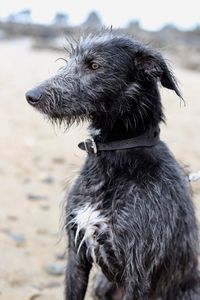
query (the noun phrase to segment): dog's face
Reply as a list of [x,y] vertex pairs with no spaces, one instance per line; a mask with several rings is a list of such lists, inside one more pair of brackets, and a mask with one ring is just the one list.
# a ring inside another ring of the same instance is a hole
[[[90,37],[82,38],[72,51],[68,61],[64,67],[54,76],[45,81],[33,89],[27,92],[26,97],[28,102],[33,106],[53,120],[65,121],[70,124],[79,119],[90,119],[99,116],[112,119],[121,118],[129,114],[141,114],[142,110],[146,114],[154,109],[154,105],[158,105],[159,97],[157,86],[158,80],[164,86],[175,91],[181,97],[175,80],[172,74],[169,70],[164,60],[160,54],[133,40],[133,39],[122,36],[115,36],[110,33],[107,33]],[[151,101],[148,97],[149,93],[155,94],[155,101]]]

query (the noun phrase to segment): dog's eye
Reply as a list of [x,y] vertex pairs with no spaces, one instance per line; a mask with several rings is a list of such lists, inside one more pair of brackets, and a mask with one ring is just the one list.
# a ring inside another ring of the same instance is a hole
[[100,67],[100,65],[98,63],[94,62],[92,62],[89,66],[90,69],[95,70],[99,69]]

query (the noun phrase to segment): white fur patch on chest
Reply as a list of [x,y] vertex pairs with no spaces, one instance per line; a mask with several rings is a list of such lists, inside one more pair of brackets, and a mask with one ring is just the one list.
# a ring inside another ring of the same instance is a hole
[[73,211],[73,214],[76,216],[69,222],[72,224],[76,225],[77,227],[75,238],[75,244],[77,244],[77,241],[81,230],[83,232],[83,236],[82,241],[81,239],[78,249],[78,253],[80,249],[84,242],[86,242],[89,251],[94,261],[95,261],[95,257],[94,250],[95,248],[98,244],[96,240],[96,235],[99,235],[103,233],[107,230],[107,218],[101,214],[100,210],[99,210],[92,206],[88,204],[86,204],[86,205]]

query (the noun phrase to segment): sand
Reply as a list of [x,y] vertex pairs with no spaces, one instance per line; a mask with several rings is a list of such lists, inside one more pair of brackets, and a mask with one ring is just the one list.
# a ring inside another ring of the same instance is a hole
[[[63,275],[58,276],[52,275],[47,272],[48,265],[53,263],[62,268],[65,264],[64,254],[66,246],[66,240],[62,230],[62,222],[63,200],[65,192],[75,176],[84,160],[85,154],[77,148],[77,143],[87,135],[84,127],[73,128],[66,132],[52,127],[40,114],[35,112],[26,102],[24,96],[25,91],[47,77],[59,67],[60,63],[54,61],[61,55],[55,52],[31,50],[29,40],[16,41],[0,42],[1,71],[0,76],[0,147],[1,151],[0,164],[0,180],[1,184],[0,199],[0,300],[57,300],[63,299]],[[180,82],[184,97],[187,103],[186,107],[180,106],[180,102],[173,92],[162,89],[163,102],[167,119],[167,126],[162,125],[162,137],[170,146],[176,157],[193,171],[200,170],[200,144],[199,140],[200,118],[200,73],[175,68],[176,74]],[[197,214],[200,209],[200,182],[192,183],[194,190],[194,198]]]

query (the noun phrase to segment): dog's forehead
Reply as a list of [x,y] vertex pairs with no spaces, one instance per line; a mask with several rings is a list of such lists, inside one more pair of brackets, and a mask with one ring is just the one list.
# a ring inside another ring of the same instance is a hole
[[96,45],[105,45],[103,44],[107,43],[113,39],[113,35],[111,34],[104,34],[100,35],[88,35],[84,37],[81,37],[79,44],[79,47],[83,49],[86,49],[94,47]]
[[[112,38],[112,35],[105,34],[103,35],[89,35],[81,38],[79,42],[76,47],[75,51],[75,55],[80,57],[81,56],[94,55],[99,53],[100,49],[102,50],[104,49],[106,45],[108,47],[111,42]],[[105,56],[105,53],[104,54]]]
[[101,52],[102,55],[106,55],[106,52],[109,52],[110,55],[112,52],[116,54],[116,47],[118,50],[123,48],[124,49],[133,48],[134,44],[134,40],[130,38],[123,36],[114,35],[110,33],[107,34],[97,35],[89,35],[85,37],[82,37],[76,48],[76,55],[84,55],[88,53],[92,53],[93,54]]

